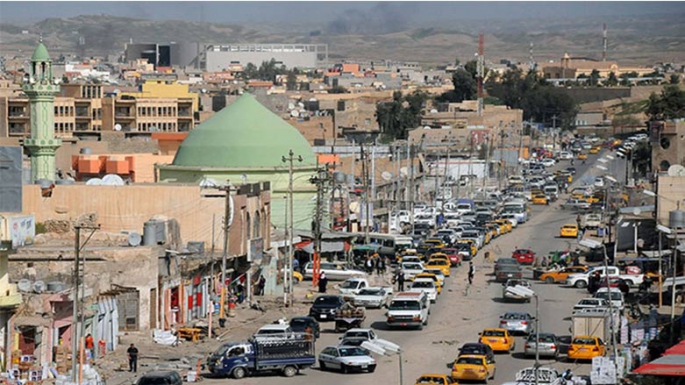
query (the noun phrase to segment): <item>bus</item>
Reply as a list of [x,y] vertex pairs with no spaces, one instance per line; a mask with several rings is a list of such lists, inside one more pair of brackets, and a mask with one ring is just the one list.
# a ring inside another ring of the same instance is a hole
[[[379,233],[369,233],[369,245],[377,245],[381,247],[378,250],[379,255],[394,258],[396,254],[402,252],[402,251],[413,247],[412,238],[413,237],[406,235]],[[359,245],[365,244],[365,233],[357,233],[357,239],[355,243]]]

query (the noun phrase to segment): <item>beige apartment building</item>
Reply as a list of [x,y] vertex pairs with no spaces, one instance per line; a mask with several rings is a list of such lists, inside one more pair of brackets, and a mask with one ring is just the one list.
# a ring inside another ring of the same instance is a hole
[[149,98],[109,97],[103,99],[102,112],[103,130],[109,131],[113,130],[134,133],[167,132],[187,132],[192,130],[194,126],[193,99],[189,98]]

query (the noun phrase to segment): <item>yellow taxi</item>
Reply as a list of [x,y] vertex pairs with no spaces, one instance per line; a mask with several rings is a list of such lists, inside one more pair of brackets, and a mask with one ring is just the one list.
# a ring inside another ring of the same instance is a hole
[[601,148],[596,146],[594,147],[592,147],[589,151],[590,154],[598,154],[600,152]]
[[445,246],[444,242],[442,240],[434,238],[432,238],[424,241],[425,244],[432,244],[430,245],[434,248],[444,248]]
[[437,291],[438,294],[441,294],[441,290],[443,285],[442,281],[439,277],[434,274],[428,272],[425,272],[417,274],[410,280],[412,281],[415,279],[421,278],[425,278],[433,280],[435,284]]
[[585,266],[569,266],[571,267],[566,267],[560,270],[550,271],[544,273],[540,275],[539,280],[548,283],[558,283],[565,282],[570,274],[577,274],[586,272],[589,269]]
[[440,259],[431,259],[425,264],[425,268],[430,269],[440,269],[446,277],[450,277],[450,267],[451,265],[448,259],[447,261]]
[[483,381],[487,383],[487,379],[494,379],[496,368],[494,358],[488,358],[484,355],[462,355],[455,360],[452,367],[452,378],[455,380],[470,380]]
[[450,262],[450,260],[448,256],[444,253],[438,252],[440,253],[434,253],[430,255],[429,260],[439,259],[444,260],[448,262]]
[[476,244],[475,241],[471,240],[460,240],[456,243],[462,243],[469,244],[471,249],[471,257],[475,257],[477,253],[478,249]]
[[495,220],[494,223],[500,227],[500,234],[504,234],[508,233],[512,231],[512,226],[510,221],[501,219],[499,220]]
[[494,352],[500,351],[509,352],[515,349],[515,338],[509,334],[508,330],[503,328],[489,328],[483,330],[480,334],[479,342],[490,346]]
[[600,202],[600,198],[596,196],[592,195],[593,196],[585,196],[585,200],[586,202],[591,204],[594,203],[598,203]]
[[568,360],[591,360],[595,357],[604,356],[606,352],[606,347],[601,339],[595,336],[575,336],[572,340],[568,350]]
[[535,205],[548,205],[548,200],[546,196],[542,194],[538,194],[533,196],[532,203]]
[[565,237],[570,237],[574,238],[578,237],[578,234],[579,230],[577,224],[564,224],[560,229],[560,237],[564,238]]
[[588,159],[588,155],[585,153],[579,153],[577,157],[578,160],[586,160]]
[[459,384],[449,376],[444,374],[435,374],[431,373],[429,374],[423,374],[415,381],[415,385],[457,385]]
[[573,175],[569,172],[562,172],[559,174],[563,177],[566,177],[567,183],[569,183],[569,184],[573,182]]
[[297,284],[303,281],[304,277],[303,276],[300,272],[296,271],[293,271],[292,274],[292,278],[295,284]]
[[503,234],[501,230],[499,225],[492,222],[489,222],[485,224],[486,229],[491,233],[491,238],[495,238]]
[[571,199],[584,200],[586,199],[586,195],[585,195],[584,191],[576,190],[577,191],[573,191],[571,195]]

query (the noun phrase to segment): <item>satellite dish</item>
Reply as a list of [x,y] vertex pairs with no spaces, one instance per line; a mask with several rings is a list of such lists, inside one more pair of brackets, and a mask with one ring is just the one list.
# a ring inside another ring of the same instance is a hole
[[22,279],[18,281],[17,286],[19,291],[26,292],[30,291],[32,287],[32,282],[27,279]]
[[113,174],[106,174],[102,179],[102,185],[115,186],[121,186],[125,185],[124,181],[119,175]]
[[87,186],[97,186],[102,185],[102,180],[99,178],[90,178],[86,183]]
[[392,173],[385,171],[381,174],[382,179],[386,181],[391,181],[393,177]]
[[668,176],[674,177],[675,176],[685,176],[685,167],[681,165],[675,165],[669,166],[668,172]]
[[140,234],[136,232],[130,232],[128,235],[127,239],[129,246],[136,247],[140,245],[142,240],[142,238]]
[[298,117],[299,115],[299,111],[294,109],[290,112],[290,115],[293,117]]
[[115,124],[114,129],[116,131],[121,131],[122,127],[120,124]]
[[430,112],[432,114],[438,113],[438,110],[436,109],[431,109]]
[[206,188],[217,187],[220,185],[214,179],[210,178],[203,178],[200,183],[199,186],[202,188]]
[[291,110],[295,108],[295,107],[294,103],[288,103],[288,110]]
[[636,207],[632,210],[633,215],[638,216],[642,213],[641,212],[640,208]]
[[359,202],[352,202],[349,206],[349,210],[354,213],[357,213],[357,215],[360,211],[360,206]]
[[33,283],[33,290],[34,292],[39,294],[43,292],[45,290],[46,286],[44,282],[39,280]]
[[432,128],[429,126],[424,126],[423,129],[425,130],[429,130]]

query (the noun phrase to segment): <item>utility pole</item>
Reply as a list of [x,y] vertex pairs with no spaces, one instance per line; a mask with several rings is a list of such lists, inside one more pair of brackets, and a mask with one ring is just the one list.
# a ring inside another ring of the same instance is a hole
[[[226,292],[226,273],[229,248],[229,231],[232,224],[233,208],[232,202],[230,194],[231,188],[230,181],[227,180],[226,185],[217,187],[218,190],[225,192],[225,203],[223,225],[223,234],[224,232],[222,259],[221,282],[222,292]],[[223,312],[224,305],[222,302],[220,305],[221,312]]]
[[[83,350],[83,341],[85,324],[84,319],[85,279],[85,257],[81,260],[81,252],[85,247],[94,234],[100,227],[99,225],[95,226],[88,226],[78,224],[74,226],[75,234],[75,250],[73,281],[74,281],[72,310],[72,382],[82,382],[82,365],[79,365],[78,378],[77,375],[77,364],[80,363]],[[81,244],[81,230],[92,230],[85,241]],[[81,286],[81,295],[79,295],[79,286]]]
[[490,140],[489,135],[485,135],[485,141],[484,145],[486,150],[485,159],[485,163],[483,179],[483,192],[485,192],[487,179],[489,178],[489,166],[490,144]]
[[[289,211],[290,229],[286,231],[289,238],[288,241],[288,254],[286,261],[284,283],[284,291],[287,292],[287,300],[285,305],[291,307],[293,300],[293,260],[294,256],[293,251],[293,235],[294,231],[293,212],[293,164],[295,160],[302,163],[303,159],[299,154],[296,158],[294,153],[291,148],[287,157],[282,155],[282,162],[288,164],[289,168],[288,198],[288,202],[287,206]],[[318,281],[317,277],[312,279]]]
[[[443,196],[445,188],[444,185],[446,184],[448,172],[448,164],[450,156],[450,152],[449,147],[446,152],[447,152],[445,160],[445,168],[443,174]],[[444,195],[441,201],[441,213],[444,219],[444,211],[445,197]],[[450,192],[452,192],[451,189]]]
[[414,161],[414,146],[411,142],[409,145],[409,162],[410,166],[409,175],[410,175],[409,180],[408,193],[409,207],[409,211],[411,230],[410,234],[414,234],[415,225],[414,214]]
[[321,227],[321,223],[323,216],[323,196],[325,187],[329,181],[328,169],[323,168],[317,168],[317,175],[310,177],[310,183],[315,184],[317,188],[315,217],[313,225],[314,241],[313,274],[312,275],[313,286],[317,286],[319,277],[320,266],[321,240],[322,236]]

